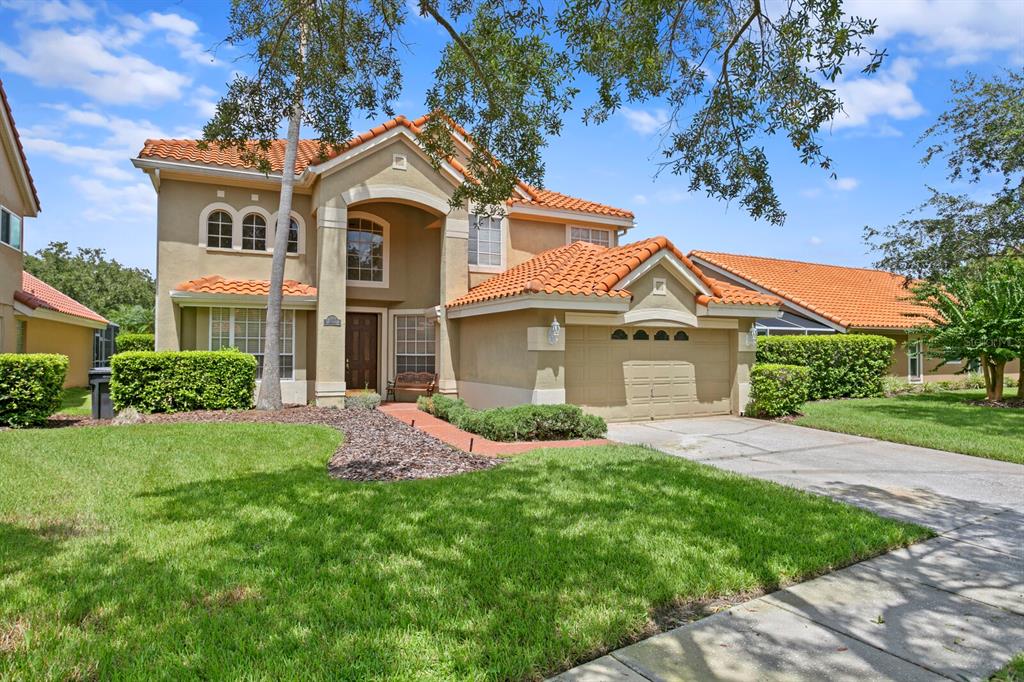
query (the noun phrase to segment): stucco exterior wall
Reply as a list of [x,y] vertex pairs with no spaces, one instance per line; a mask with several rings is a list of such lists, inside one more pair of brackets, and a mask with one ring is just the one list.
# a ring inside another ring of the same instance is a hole
[[23,265],[23,253],[4,244],[0,243],[0,352],[14,352],[16,345],[16,338],[14,314],[14,292],[20,288]]
[[[662,265],[657,265],[643,276],[630,285],[629,290],[633,295],[632,310],[653,309],[669,309],[689,312],[695,314],[697,307],[693,293]],[[659,279],[665,279],[665,286],[664,293],[660,294],[655,291],[655,282]]]
[[64,355],[69,358],[69,365],[64,384],[65,387],[80,387],[88,385],[88,372],[92,364],[93,338],[95,329],[48,320],[29,319],[26,326],[25,349],[27,353],[51,353]]

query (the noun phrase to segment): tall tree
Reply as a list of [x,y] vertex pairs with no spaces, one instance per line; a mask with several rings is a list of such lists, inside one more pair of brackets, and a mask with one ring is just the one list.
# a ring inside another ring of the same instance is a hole
[[936,282],[920,281],[911,286],[915,298],[932,311],[925,315],[929,323],[914,330],[928,341],[928,346],[938,353],[980,361],[986,384],[987,400],[994,401],[1002,400],[1005,364],[1010,360],[1021,357],[1024,346],[1024,257],[1009,256],[955,270],[940,277]]
[[72,252],[67,242],[52,242],[34,254],[25,256],[24,269],[60,291],[111,320],[121,306],[137,306],[151,312],[155,304],[155,282],[149,270],[126,266],[113,259],[107,259],[105,250],[97,248],[78,248],[76,252]]
[[[560,133],[564,118],[586,88],[584,121],[602,123],[627,102],[666,101],[670,110],[664,129],[664,169],[689,176],[691,189],[725,200],[737,200],[752,216],[781,224],[786,216],[772,182],[762,137],[783,133],[804,162],[831,170],[832,163],[818,139],[819,128],[841,112],[842,104],[833,86],[851,55],[869,53],[865,73],[876,71],[884,54],[865,50],[862,40],[876,29],[872,20],[844,15],[841,0],[794,0],[769,8],[759,0],[562,0],[553,4],[532,0],[416,0],[414,10],[433,21],[449,38],[425,101],[433,115],[425,126],[422,145],[437,166],[455,153],[449,120],[457,121],[469,130],[476,145],[467,166],[473,180],[456,189],[451,203],[501,207],[519,179],[542,186],[545,140]],[[204,131],[204,141],[237,148],[245,159],[270,172],[269,150],[283,119],[288,121],[279,220],[272,265],[263,374],[258,407],[279,407],[277,327],[290,195],[299,129],[306,124],[317,132],[322,157],[349,139],[353,112],[390,115],[402,81],[398,45],[405,44],[401,31],[411,5],[404,0],[232,0],[228,42],[246,48],[254,63],[252,72],[235,78]]]
[[989,178],[1000,183],[988,201],[931,189],[929,200],[895,224],[882,228],[866,227],[864,233],[866,243],[881,254],[877,266],[916,277],[935,278],[967,264],[1005,254],[1024,255],[1024,70],[1008,71],[986,81],[970,74],[963,80],[953,82],[951,106],[920,138],[919,143],[929,143],[921,163],[926,165],[940,159],[945,160],[949,182],[976,184]]

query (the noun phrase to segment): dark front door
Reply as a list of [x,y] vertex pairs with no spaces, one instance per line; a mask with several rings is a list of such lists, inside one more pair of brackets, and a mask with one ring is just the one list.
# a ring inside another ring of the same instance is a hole
[[367,388],[378,392],[378,315],[374,313],[346,313],[346,370],[345,377],[347,390],[361,390]]

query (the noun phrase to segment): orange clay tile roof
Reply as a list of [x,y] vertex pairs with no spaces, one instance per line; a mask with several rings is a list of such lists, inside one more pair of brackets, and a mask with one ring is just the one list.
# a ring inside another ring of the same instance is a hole
[[13,116],[13,113],[3,86],[2,80],[0,80],[0,100],[11,127],[20,157],[24,167],[25,171],[37,209],[40,207],[39,197],[37,191],[27,160]]
[[910,295],[904,285],[905,280],[903,276],[883,271],[770,258],[702,251],[691,251],[690,256],[702,259],[778,296],[784,300],[811,311],[843,327],[908,329],[926,321],[917,315],[924,309],[907,299]]
[[14,299],[34,310],[41,308],[102,323],[109,323],[106,319],[92,310],[27,272],[23,271],[22,276],[21,290],[15,291]]
[[[237,149],[232,147],[221,148],[213,143],[204,150],[199,148],[199,141],[192,139],[147,139],[139,154],[139,158],[155,158],[167,160],[241,168],[253,167],[243,161]],[[296,160],[296,172],[300,174],[308,169],[371,140],[402,125],[416,135],[420,135],[428,116],[424,116],[411,120],[403,116],[398,116],[352,138],[337,151],[326,149],[326,157],[321,157],[319,143],[315,140],[300,140]],[[573,197],[556,192],[536,188],[520,182],[519,186],[530,199],[515,198],[509,204],[568,210],[614,217],[633,219],[631,211]],[[272,171],[281,172],[283,168],[286,139],[272,140],[267,155]],[[455,169],[469,178],[468,170],[456,159],[447,159]],[[459,134],[468,139],[469,135],[455,122],[450,123]]]
[[[269,289],[269,280],[236,279],[226,278],[220,275],[209,275],[204,277],[183,282],[177,285],[176,291],[196,293],[267,296]],[[285,280],[283,290],[284,296],[299,296],[308,297],[317,295],[317,287],[292,280]]]
[[585,242],[577,242],[543,252],[525,262],[491,278],[471,289],[468,293],[449,302],[448,308],[535,293],[581,295],[629,299],[632,295],[628,290],[617,288],[618,283],[648,259],[664,249],[668,250],[712,292],[711,297],[700,293],[696,299],[703,304],[711,302],[728,304],[775,305],[778,299],[717,282],[709,278],[668,240],[660,236],[616,247],[604,247]]

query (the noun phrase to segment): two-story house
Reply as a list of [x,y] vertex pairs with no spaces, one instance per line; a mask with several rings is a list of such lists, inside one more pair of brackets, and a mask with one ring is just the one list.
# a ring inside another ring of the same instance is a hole
[[[466,180],[463,163],[472,143],[457,125],[451,131],[461,156],[433,168],[417,142],[423,120],[398,117],[353,139],[339,152],[321,160],[315,141],[301,141],[287,252],[281,361],[285,402],[340,404],[347,390],[382,389],[388,379],[403,371],[435,371],[441,392],[461,396],[474,406],[571,402],[614,420],[739,412],[746,404],[748,369],[753,360],[752,322],[777,312],[776,299],[710,278],[664,237],[624,243],[634,223],[631,211],[520,184],[499,215],[451,207],[451,192]],[[156,344],[158,349],[215,349],[229,346],[261,356],[284,141],[272,144],[270,176],[245,165],[233,149],[200,148],[196,140],[148,140],[133,163],[148,175],[158,195]]]
[[55,353],[69,356],[69,365],[65,380],[65,386],[85,386],[88,382],[88,371],[93,363],[93,339],[95,330],[105,328],[108,323],[103,317],[23,270],[24,256],[24,219],[36,216],[40,210],[39,200],[6,93],[0,81],[0,353]]

